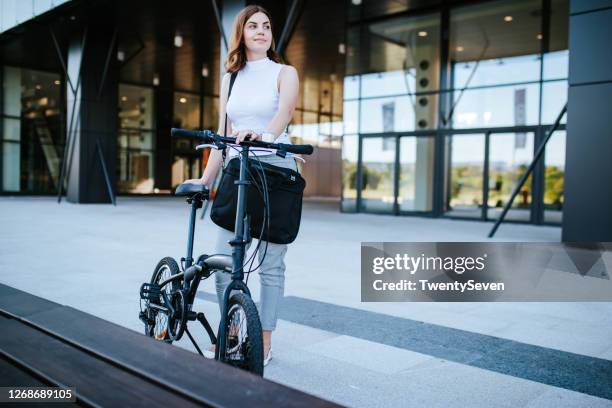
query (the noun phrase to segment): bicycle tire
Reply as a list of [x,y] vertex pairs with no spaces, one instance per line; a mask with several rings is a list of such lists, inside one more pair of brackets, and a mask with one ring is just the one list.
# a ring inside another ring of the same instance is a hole
[[[145,324],[145,334],[157,340],[172,343],[172,339],[168,332],[170,330],[171,320],[169,316],[165,318],[165,333],[162,327],[155,327],[162,324],[163,316],[158,319],[160,313],[147,306],[148,319],[156,322],[153,325]],[[171,257],[165,257],[159,261],[152,275],[151,283],[158,284],[169,277],[180,273],[180,269],[176,261]],[[169,284],[164,289],[169,297],[171,292],[175,291],[181,288],[181,280],[177,280]]]
[[[230,299],[227,312],[224,359],[225,363],[245,370],[258,375],[263,376],[263,340],[261,324],[256,306],[251,297],[243,293],[238,293],[233,295]],[[232,321],[240,312],[241,309],[244,314],[244,318],[240,317],[247,325],[245,332],[241,322],[240,324],[238,336],[233,336],[230,332],[230,328]],[[233,337],[240,337],[245,333],[247,338],[242,341],[234,339]],[[245,358],[238,358],[243,355]]]

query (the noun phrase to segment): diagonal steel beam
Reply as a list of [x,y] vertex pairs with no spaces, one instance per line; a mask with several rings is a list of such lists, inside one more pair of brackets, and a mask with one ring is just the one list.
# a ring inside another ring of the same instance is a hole
[[112,55],[112,51],[114,47],[114,45],[117,39],[117,30],[116,26],[109,45],[109,49],[107,55],[103,72],[98,91],[97,99],[99,100],[101,98],[101,94],[106,78],[111,59]]
[[65,74],[70,87],[73,93],[76,93],[75,88],[72,83],[72,82],[67,73],[67,67],[65,61],[61,52],[61,49],[54,32],[52,26],[49,26],[49,28],[55,48],[59,59]]
[[221,16],[219,8],[217,2],[217,0],[211,0],[212,5],[217,23],[219,30],[225,46],[225,49],[227,52],[228,48],[228,43],[224,28],[221,20]]
[[563,117],[567,111],[567,102],[560,112],[555,122],[549,131],[547,135],[538,148],[534,157],[530,165],[518,182],[510,198],[506,204],[500,216],[491,230],[487,238],[492,238],[496,232],[499,226],[504,220],[507,213],[512,205],[514,200],[525,182],[534,169],[537,163],[543,154],[546,146],[553,133],[557,130]]
[[299,19],[299,15],[303,9],[305,1],[299,0],[293,0],[284,26],[281,35],[277,44],[276,50],[279,54],[283,55],[286,47],[295,28]]

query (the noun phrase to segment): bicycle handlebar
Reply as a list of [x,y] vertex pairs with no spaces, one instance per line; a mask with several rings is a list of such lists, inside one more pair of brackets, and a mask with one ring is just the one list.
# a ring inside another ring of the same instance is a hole
[[[175,137],[190,137],[202,139],[206,143],[210,143],[221,144],[225,143],[236,144],[236,139],[234,138],[222,136],[214,132],[207,130],[191,130],[176,128],[171,128],[171,135]],[[272,143],[260,141],[244,141],[239,144],[251,147],[267,148],[279,150],[296,154],[300,154],[309,155],[313,153],[313,145],[298,145],[279,143]]]

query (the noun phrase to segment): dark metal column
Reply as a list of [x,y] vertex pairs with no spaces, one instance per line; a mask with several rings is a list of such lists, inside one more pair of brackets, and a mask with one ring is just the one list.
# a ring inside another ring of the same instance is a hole
[[612,0],[591,1],[581,0],[571,0],[570,7],[569,47],[569,87],[566,152],[566,163],[562,241],[612,241],[612,183],[609,178],[612,173],[612,105],[609,100],[612,93],[612,55],[610,51],[610,38],[612,38]]
[[[68,140],[70,145],[65,147],[70,150],[66,156],[67,197],[69,201],[79,203],[113,203],[113,193],[109,194],[109,184],[115,192],[116,179],[117,133],[118,66],[115,58],[117,46],[113,15],[109,13],[88,24],[85,41],[83,32],[75,32],[70,41],[67,61],[68,83],[72,89],[73,85],[77,93],[68,92],[68,104],[67,118],[73,118]],[[100,157],[104,159],[105,165],[101,162]]]

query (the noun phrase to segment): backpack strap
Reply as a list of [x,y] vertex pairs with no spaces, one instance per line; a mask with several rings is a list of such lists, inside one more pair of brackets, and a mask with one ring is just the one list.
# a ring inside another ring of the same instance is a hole
[[[228,118],[227,111],[227,103],[231,94],[232,89],[238,73],[238,71],[231,73],[229,88],[228,93],[228,97],[226,103],[226,113],[224,121],[224,136],[227,137],[227,116]],[[226,154],[226,147],[222,152],[223,162],[225,162]]]

